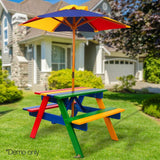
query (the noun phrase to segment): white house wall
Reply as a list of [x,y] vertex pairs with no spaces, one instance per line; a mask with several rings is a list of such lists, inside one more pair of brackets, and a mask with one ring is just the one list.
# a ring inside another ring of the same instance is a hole
[[51,50],[52,45],[51,41],[42,41],[41,44],[41,59],[42,57],[41,64],[42,64],[41,67],[41,71],[44,72],[51,72],[51,60],[52,48]]
[[75,64],[75,68],[78,70],[82,70],[83,72],[84,68],[84,54],[85,50],[84,52],[85,48],[84,49],[85,45],[84,43],[76,43],[76,49]]
[[37,59],[37,50],[36,45],[34,45],[33,50],[33,57],[34,61],[33,59],[34,63],[34,80],[33,81],[35,85],[37,82],[37,61],[36,63]]
[[96,47],[97,52],[96,61],[96,74],[102,74],[103,70],[103,66],[101,65],[103,65],[102,60],[102,45],[100,45]]

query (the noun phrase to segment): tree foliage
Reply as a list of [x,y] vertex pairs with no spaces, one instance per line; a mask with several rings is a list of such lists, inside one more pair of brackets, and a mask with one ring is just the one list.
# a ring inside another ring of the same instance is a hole
[[109,0],[112,10],[112,18],[131,26],[132,27],[128,29],[112,30],[105,35],[104,38],[105,42],[109,44],[110,45],[115,45],[117,49],[121,50],[125,53],[132,56],[136,56],[138,54],[148,53],[151,55],[156,56],[160,56],[160,51],[159,53],[160,47],[160,1],[158,0],[140,0],[142,1],[136,0]]

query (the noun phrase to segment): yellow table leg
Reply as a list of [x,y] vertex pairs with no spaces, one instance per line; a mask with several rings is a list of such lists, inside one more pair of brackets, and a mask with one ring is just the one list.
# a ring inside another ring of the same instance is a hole
[[[105,116],[104,120],[110,135],[112,139],[113,140],[118,141],[118,138],[112,124],[110,118],[106,117]],[[96,98],[97,103],[100,109],[105,109],[104,103],[103,103],[102,99]]]

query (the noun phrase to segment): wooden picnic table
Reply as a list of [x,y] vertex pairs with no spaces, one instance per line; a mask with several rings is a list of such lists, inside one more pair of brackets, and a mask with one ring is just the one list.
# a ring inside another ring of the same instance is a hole
[[[42,119],[50,121],[54,124],[57,123],[63,125],[65,125],[72,143],[77,157],[83,157],[83,154],[78,141],[77,137],[75,133],[74,128],[82,130],[87,131],[87,123],[101,118],[104,118],[105,123],[108,129],[110,135],[112,139],[117,141],[119,139],[118,138],[111,122],[110,118],[120,119],[121,112],[125,111],[123,110],[125,109],[110,107],[112,108],[105,108],[102,98],[103,98],[103,92],[108,91],[105,89],[101,89],[82,87],[76,87],[74,92],[73,93],[71,88],[53,90],[36,92],[34,93],[42,96],[41,97],[42,101],[40,106],[28,107],[22,109],[29,111],[29,115],[36,117],[30,136],[31,138],[35,138],[40,124]],[[87,106],[82,105],[83,99],[86,97],[91,97],[96,99],[99,108],[95,108]],[[46,109],[50,109],[53,108],[59,108],[61,115],[55,115],[50,113],[46,113],[45,111]],[[71,110],[72,108],[71,106],[74,101],[74,116],[70,116],[67,110]],[[83,112],[83,114],[79,114],[79,112]]]

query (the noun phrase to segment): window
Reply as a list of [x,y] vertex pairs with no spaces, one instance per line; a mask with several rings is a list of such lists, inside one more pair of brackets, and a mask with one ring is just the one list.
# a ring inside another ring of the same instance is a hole
[[128,61],[125,61],[125,64],[128,64]]
[[4,43],[5,48],[7,48],[8,42],[6,40]]
[[58,71],[57,70],[65,69],[66,68],[66,64],[65,61],[66,63],[65,49],[59,46],[54,46],[53,44],[52,49],[52,70]]
[[27,47],[27,52],[32,52],[32,48],[33,48],[32,44],[29,44]]
[[3,22],[3,46],[4,52],[8,52],[8,46],[7,48],[8,42],[8,21],[6,17],[4,17]]
[[8,26],[7,19],[5,16],[4,21],[4,28]]
[[110,64],[114,64],[114,61],[112,60],[111,59]]
[[120,61],[120,64],[124,64],[124,61]]
[[119,60],[118,62],[116,59],[115,64],[119,64]]
[[4,39],[8,39],[8,30],[4,30]]

